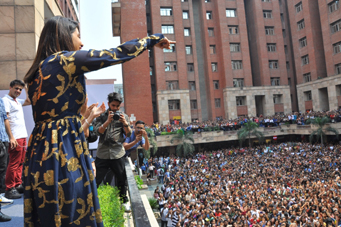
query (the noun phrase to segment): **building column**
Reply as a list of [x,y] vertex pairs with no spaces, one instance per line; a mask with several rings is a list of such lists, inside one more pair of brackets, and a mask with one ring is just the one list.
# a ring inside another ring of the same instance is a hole
[[329,109],[332,110],[337,110],[338,108],[338,102],[337,95],[336,86],[337,85],[333,84],[332,85],[327,87],[328,96],[329,102]]
[[251,94],[252,95],[248,95],[246,98],[247,100],[248,112],[248,116],[251,117],[255,117],[257,113],[256,112],[256,105],[255,96]]

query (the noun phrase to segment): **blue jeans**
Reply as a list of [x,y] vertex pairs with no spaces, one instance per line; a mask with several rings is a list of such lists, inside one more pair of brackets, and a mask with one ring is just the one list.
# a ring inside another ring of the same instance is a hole
[[162,185],[164,182],[164,176],[160,176],[160,181]]

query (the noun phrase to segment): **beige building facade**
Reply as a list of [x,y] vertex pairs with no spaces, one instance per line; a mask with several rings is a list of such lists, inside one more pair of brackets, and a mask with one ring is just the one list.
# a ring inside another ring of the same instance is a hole
[[298,102],[300,111],[308,111],[310,110],[317,111],[338,110],[341,106],[341,74],[336,76],[328,77],[305,83],[297,85]]
[[66,14],[73,18],[74,6],[71,1],[63,1],[63,5],[60,0],[0,0],[0,76],[1,80],[0,85],[0,90],[8,89],[10,81],[17,79],[23,79],[26,73],[33,62],[38,44],[41,31],[44,25],[45,20],[57,15],[65,15],[64,11],[73,13]]
[[292,109],[290,93],[290,87],[287,85],[283,86],[259,86],[239,88],[224,88],[224,99],[226,118],[229,119],[234,119],[240,116],[246,116],[253,117],[258,116],[261,114],[264,116],[270,116],[276,113],[291,113]]

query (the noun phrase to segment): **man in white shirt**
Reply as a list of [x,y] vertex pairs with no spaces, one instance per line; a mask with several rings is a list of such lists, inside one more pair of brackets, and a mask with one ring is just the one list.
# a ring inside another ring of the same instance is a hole
[[9,93],[3,99],[7,115],[10,125],[10,129],[13,136],[16,140],[15,144],[11,144],[8,150],[9,158],[5,181],[6,187],[5,197],[9,199],[18,199],[22,196],[18,193],[23,193],[24,189],[22,183],[22,171],[24,159],[26,151],[27,141],[26,143],[27,133],[24,118],[23,110],[22,106],[30,105],[31,103],[28,96],[27,89],[25,89],[26,93],[26,100],[22,99],[17,99],[21,94],[22,90],[25,88],[25,84],[20,80],[15,80],[10,83]]

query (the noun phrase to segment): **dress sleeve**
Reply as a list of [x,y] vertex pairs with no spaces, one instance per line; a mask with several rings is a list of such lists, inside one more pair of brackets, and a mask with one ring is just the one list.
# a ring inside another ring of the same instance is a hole
[[[71,52],[66,52],[63,59],[66,65],[72,65],[73,71],[77,74],[93,71],[113,65],[123,63],[132,59],[136,57],[142,53],[147,49],[151,48],[162,40],[165,37],[161,34],[156,34],[140,39],[131,40],[122,44],[115,48],[110,49],[96,50],[92,49],[88,51],[82,50]],[[73,67],[72,62],[75,62]]]

